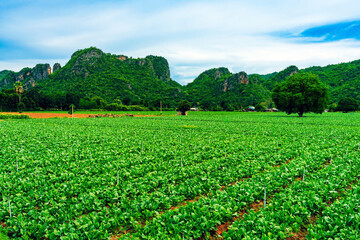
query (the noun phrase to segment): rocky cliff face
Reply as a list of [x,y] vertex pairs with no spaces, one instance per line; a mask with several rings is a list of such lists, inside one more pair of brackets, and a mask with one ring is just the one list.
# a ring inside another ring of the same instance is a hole
[[225,92],[229,90],[230,90],[234,89],[237,85],[242,84],[247,84],[249,83],[249,79],[247,74],[244,72],[241,72],[234,74],[230,77],[224,80],[224,81],[221,85],[222,91]]
[[136,59],[130,58],[124,55],[119,55],[118,54],[117,59],[128,64],[134,64],[136,65],[148,67],[152,71],[154,76],[161,80],[165,82],[169,82],[170,80],[170,71],[168,62],[165,58],[157,56],[150,55],[145,58],[140,58]]
[[43,80],[47,78],[51,73],[51,68],[49,64],[37,64],[31,71],[29,75],[36,81],[37,80]]
[[71,77],[88,77],[89,73],[89,69],[96,63],[106,54],[100,50],[94,47],[92,47],[84,50],[79,50],[74,53],[71,57],[70,61],[67,65],[69,69],[66,69],[66,71],[62,71],[61,74],[64,77],[70,78]]
[[229,70],[227,68],[221,67],[220,68],[212,69],[205,71],[204,74],[205,74],[212,77],[216,80],[220,79],[221,78],[226,75],[231,74]]
[[157,56],[150,55],[145,58],[146,59],[148,59],[151,63],[152,66],[150,66],[153,70],[154,71],[154,75],[159,79],[165,82],[169,82],[170,80],[170,71],[168,62],[165,58]]
[[61,69],[61,65],[59,63],[55,63],[53,67],[53,73],[56,72],[56,71]]
[[202,81],[203,78],[208,78],[216,81],[217,80],[227,75],[230,75],[231,73],[228,69],[224,67],[219,67],[221,68],[215,68],[207,70],[200,74],[194,81],[195,83],[198,81]]
[[[149,55],[145,58],[130,58],[124,55],[114,55],[106,54],[99,49],[92,47],[83,50],[79,50],[73,53],[69,62],[62,68],[59,63],[55,63],[52,70],[49,64],[39,64],[32,68],[24,68],[18,73],[11,71],[4,71],[0,72],[0,88],[13,88],[13,85],[16,81],[20,81],[24,83],[24,88],[28,89],[35,86],[37,81],[47,79],[51,73],[55,73],[56,78],[67,79],[79,79],[88,78],[92,73],[97,72],[97,66],[110,58],[115,58],[124,63],[131,65],[135,65],[147,68],[151,75],[166,83],[172,84],[170,77],[170,72],[169,65],[166,59],[162,57]],[[120,65],[119,68],[129,69],[133,69],[133,67],[128,68]],[[100,69],[99,71],[103,71],[105,69]]]
[[49,64],[38,64],[33,68],[25,68],[20,71],[21,72],[15,73],[17,72],[8,71],[7,73],[0,82],[0,88],[13,88],[16,81],[20,81],[24,83],[24,89],[27,90],[30,88],[35,86],[37,81],[46,79],[51,73],[51,68]]
[[288,77],[293,75],[299,71],[299,70],[296,66],[292,65],[281,71],[271,78],[264,82],[264,86],[271,90],[275,85],[275,84],[283,81]]

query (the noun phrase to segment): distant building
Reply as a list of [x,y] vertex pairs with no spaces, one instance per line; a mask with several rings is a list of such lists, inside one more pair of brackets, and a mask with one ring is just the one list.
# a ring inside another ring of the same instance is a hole
[[254,106],[250,106],[246,108],[245,107],[244,111],[249,112],[254,112],[255,111],[255,107]]
[[268,112],[278,112],[279,110],[275,108],[267,108],[263,111]]

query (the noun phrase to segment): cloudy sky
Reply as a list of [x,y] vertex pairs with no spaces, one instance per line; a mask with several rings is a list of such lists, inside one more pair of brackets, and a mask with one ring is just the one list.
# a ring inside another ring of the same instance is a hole
[[32,67],[39,63],[54,63],[59,62],[64,66],[74,51],[92,46],[97,47],[108,53],[123,54],[134,57],[144,57],[151,54],[165,57],[169,61],[172,78],[182,84],[192,81],[198,74],[207,69],[222,66],[227,67],[233,72],[241,71],[264,74],[279,71],[290,65],[296,65],[301,68],[317,65],[321,66],[360,59],[360,1],[356,0],[225,0],[218,1],[208,0],[180,0],[176,1],[164,0],[43,0],[13,0],[0,2],[0,70],[7,69],[17,71],[24,67]]

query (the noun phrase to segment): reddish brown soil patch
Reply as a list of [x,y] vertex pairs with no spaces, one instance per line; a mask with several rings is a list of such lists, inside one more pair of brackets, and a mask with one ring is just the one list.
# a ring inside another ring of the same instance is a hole
[[316,215],[312,215],[310,218],[310,222],[311,224],[315,224],[316,220],[317,222],[318,216]]
[[[198,201],[199,200],[201,196],[198,196],[193,199],[186,200],[182,202],[181,202],[175,206],[170,207],[169,211],[170,210],[174,210],[186,205],[189,203]],[[167,210],[165,211],[163,211],[158,214],[161,215],[165,212],[168,211],[169,210]]]
[[291,158],[286,161],[286,165],[287,164],[292,160],[296,158],[294,157]]
[[308,233],[307,229],[303,228],[302,228],[298,231],[300,232],[294,233],[290,233],[293,235],[290,237],[286,238],[286,240],[300,240],[305,239],[305,238]]
[[[296,157],[293,157],[289,159],[284,163],[287,164]],[[275,165],[274,168],[278,168],[284,164],[277,164],[279,165]]]
[[4,228],[8,227],[7,226],[4,222],[0,222],[0,226]]
[[[225,222],[225,223],[218,226],[216,231],[211,231],[210,239],[222,239],[222,237],[223,233],[228,231],[229,228],[233,223],[234,222],[238,220],[242,220],[243,219],[245,214],[248,214],[248,211],[251,209],[255,212],[261,211],[259,210],[264,207],[264,201],[262,200],[260,201],[258,201],[254,202],[240,211],[236,217],[235,217],[230,221]],[[204,236],[199,239],[206,239]]]
[[111,240],[116,240],[121,237],[121,236],[126,235],[131,232],[127,230],[121,227],[122,228],[120,228],[117,230],[118,234],[116,235],[112,235],[110,239]]
[[[218,226],[216,231],[215,231],[217,235],[223,235],[224,232],[227,232],[229,227],[234,221],[241,220],[243,219],[245,214],[247,214],[249,209],[251,209],[255,212],[257,212],[262,208],[264,207],[264,202],[262,199],[261,201],[257,201],[252,203],[248,206],[243,209],[239,212],[238,216],[234,217],[232,220]],[[211,234],[213,235],[215,234]],[[216,236],[212,236],[214,237]]]
[[325,167],[329,165],[330,165],[331,160],[327,160],[324,164],[324,168]]

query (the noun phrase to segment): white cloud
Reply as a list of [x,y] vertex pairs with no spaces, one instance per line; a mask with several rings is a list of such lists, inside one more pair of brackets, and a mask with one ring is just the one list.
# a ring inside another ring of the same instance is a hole
[[[75,50],[92,46],[98,47],[107,52],[129,55],[135,57],[143,57],[150,54],[164,56],[169,60],[175,80],[185,84],[207,68],[225,66],[234,71],[244,70],[249,73],[267,73],[280,70],[292,64],[302,67],[335,63],[357,59],[360,54],[358,43],[354,41],[344,41],[329,43],[303,43],[270,35],[270,33],[289,30],[299,33],[307,28],[342,21],[356,19],[360,16],[360,2],[352,0],[297,0],[293,1],[277,0],[236,1],[232,0],[222,1],[179,1],[170,3],[165,1],[106,2],[102,1],[72,5],[68,3],[51,8],[42,3],[0,11],[0,48],[1,40],[16,43],[33,52],[36,58],[45,59],[42,55],[46,55],[49,63],[55,62],[52,58],[68,59]],[[0,61],[0,69],[18,69],[28,62],[35,66],[35,60],[23,60]]]
[[36,64],[46,64],[46,63],[50,64],[51,69],[55,63],[60,63],[61,66],[64,66],[69,59],[51,59],[47,60],[39,59],[16,59],[18,60],[8,61],[0,61],[0,65],[1,67],[0,71],[4,70],[5,69],[9,69],[15,71],[19,71],[24,68],[27,67],[35,67]]

